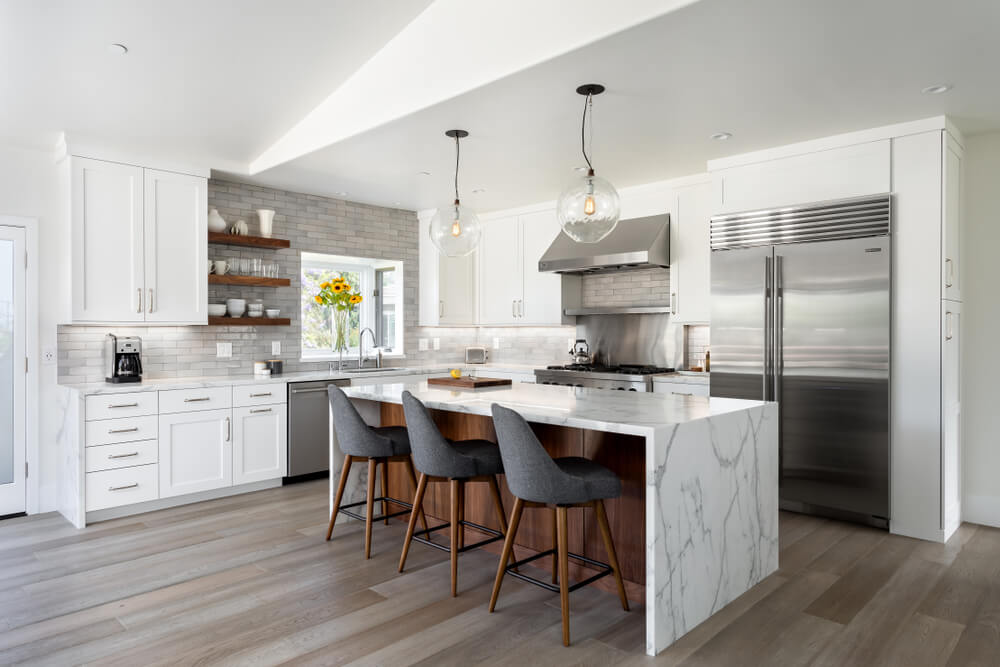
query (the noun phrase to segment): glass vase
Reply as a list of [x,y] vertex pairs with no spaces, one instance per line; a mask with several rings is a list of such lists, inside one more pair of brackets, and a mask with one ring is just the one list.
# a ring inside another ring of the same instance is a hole
[[334,317],[334,324],[335,334],[334,349],[338,352],[339,358],[339,370],[343,370],[343,356],[344,352],[347,348],[347,341],[349,313],[347,309],[341,310],[336,308],[333,313]]

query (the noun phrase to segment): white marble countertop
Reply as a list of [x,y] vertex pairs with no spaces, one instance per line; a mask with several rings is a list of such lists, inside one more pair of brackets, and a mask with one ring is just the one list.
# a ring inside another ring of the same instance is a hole
[[710,379],[710,373],[706,372],[684,371],[675,371],[675,372],[656,375],[652,378],[654,382],[680,382],[694,384],[708,384]]
[[498,403],[517,411],[530,421],[602,431],[649,436],[659,428],[668,427],[722,414],[740,411],[765,405],[760,401],[633,392],[522,383],[501,387],[474,389],[450,389],[428,385],[426,381],[407,384],[360,384],[343,389],[348,396],[359,399],[400,404],[403,390],[408,390],[432,409],[491,416],[491,403]]
[[248,375],[145,379],[140,383],[113,384],[104,382],[89,383],[61,384],[64,388],[78,392],[83,395],[109,394],[240,385],[253,385],[345,379],[359,380],[366,378],[434,373],[445,373],[457,367],[464,372],[477,372],[481,373],[498,372],[531,374],[539,365],[505,363],[469,364],[459,363],[413,364],[401,368],[391,367],[379,372],[354,373],[342,371],[309,371],[284,373],[280,375],[264,376]]

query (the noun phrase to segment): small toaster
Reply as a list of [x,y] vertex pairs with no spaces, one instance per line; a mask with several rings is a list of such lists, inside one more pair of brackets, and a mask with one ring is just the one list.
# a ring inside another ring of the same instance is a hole
[[488,349],[483,346],[474,346],[472,347],[467,347],[465,351],[465,362],[471,364],[485,364],[488,360]]

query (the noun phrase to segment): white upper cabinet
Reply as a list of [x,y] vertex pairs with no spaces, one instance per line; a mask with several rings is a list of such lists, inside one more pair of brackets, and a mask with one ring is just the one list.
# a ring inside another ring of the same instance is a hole
[[144,176],[144,200],[145,206],[144,227],[145,265],[144,269],[146,293],[145,309],[147,322],[207,324],[207,184],[205,179],[188,175],[146,169]]
[[671,312],[676,322],[695,324],[709,323],[710,319],[710,229],[711,185],[707,182],[677,189],[676,212],[671,216],[670,247],[670,298]]
[[962,208],[961,204],[963,184],[963,148],[948,132],[943,132],[942,196],[943,194],[942,293],[944,299],[962,301],[960,260],[962,217]]
[[108,323],[207,324],[207,178],[147,169],[136,166],[78,157],[70,157],[71,319],[74,323]]
[[73,158],[71,169],[71,299],[71,316],[75,322],[144,322],[143,174],[140,167],[83,158]]
[[572,323],[573,318],[564,315],[564,309],[580,306],[580,276],[569,276],[539,271],[538,262],[561,230],[554,209],[485,220],[483,237],[480,247],[480,324],[497,326],[506,325],[559,325]]
[[477,307],[476,264],[477,251],[467,256],[454,258],[441,255],[429,237],[428,230],[429,217],[419,216],[418,223],[419,282],[419,326],[451,325],[456,326],[476,324]]
[[480,248],[480,323],[484,325],[512,325],[518,323],[518,301],[523,297],[521,274],[521,259],[519,250],[520,236],[519,222],[517,215],[485,221]]

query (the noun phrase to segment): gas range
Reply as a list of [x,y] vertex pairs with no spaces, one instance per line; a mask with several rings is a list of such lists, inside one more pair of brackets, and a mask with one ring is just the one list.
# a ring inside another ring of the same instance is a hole
[[627,391],[648,392],[652,391],[652,379],[654,375],[673,372],[675,369],[644,365],[628,365],[606,366],[591,364],[570,364],[561,366],[549,366],[545,369],[538,369],[534,371],[536,383],[542,384],[586,387]]

